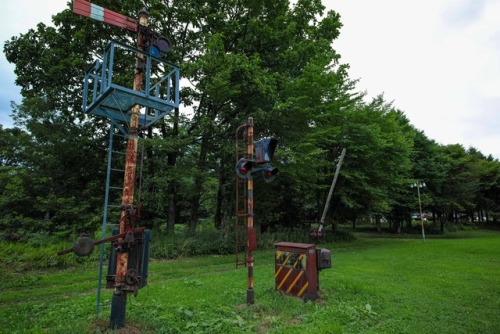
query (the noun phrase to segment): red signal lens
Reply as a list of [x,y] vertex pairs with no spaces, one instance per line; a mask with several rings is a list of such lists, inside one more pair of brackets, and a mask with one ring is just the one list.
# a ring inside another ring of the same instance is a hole
[[248,159],[242,158],[237,162],[236,167],[236,171],[237,175],[241,178],[248,179],[253,172],[254,174],[254,168],[253,161]]

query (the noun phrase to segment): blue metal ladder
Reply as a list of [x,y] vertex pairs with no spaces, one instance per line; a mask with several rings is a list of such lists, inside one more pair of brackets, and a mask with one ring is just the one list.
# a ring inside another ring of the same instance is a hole
[[[111,213],[114,209],[116,213],[120,212],[121,204],[116,202],[115,196],[119,198],[123,189],[122,185],[111,185],[114,174],[120,173],[123,174],[124,170],[122,166],[116,166],[117,160],[121,160],[122,164],[124,161],[124,153],[115,149],[117,138],[125,141],[126,137],[121,131],[117,132],[116,126],[111,122],[109,130],[109,139],[107,161],[105,193],[103,212],[102,228],[101,239],[105,239],[109,233],[108,228],[117,228],[120,223],[109,223],[109,218],[113,221],[119,221],[119,216],[109,217]],[[100,244],[99,264],[98,283],[97,290],[96,311],[96,315],[99,316],[100,307],[110,305],[110,303],[105,303],[101,302],[101,295],[103,276],[104,257],[105,249],[107,243]],[[115,156],[121,157],[123,159],[114,159]],[[113,192],[119,192],[119,194],[113,194]]]

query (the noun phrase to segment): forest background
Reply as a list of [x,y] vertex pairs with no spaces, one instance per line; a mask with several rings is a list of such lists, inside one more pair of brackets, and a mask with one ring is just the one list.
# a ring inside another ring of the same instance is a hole
[[[500,161],[471,147],[467,149],[460,144],[440,145],[412,125],[401,109],[379,96],[370,100],[354,89],[356,81],[350,78],[349,69],[335,49],[335,42],[341,31],[341,17],[334,11],[326,11],[321,1],[303,0],[290,7],[289,1],[113,1],[101,0],[94,3],[134,18],[145,4],[150,16],[150,27],[168,38],[175,45],[167,60],[180,66],[182,78],[180,90],[182,107],[144,131],[141,187],[141,225],[171,236],[178,230],[190,237],[204,235],[230,235],[234,225],[235,207],[235,130],[250,117],[254,118],[256,139],[274,135],[279,141],[273,162],[280,174],[271,184],[255,179],[255,220],[262,233],[308,230],[320,217],[341,149],[346,148],[347,152],[333,197],[328,219],[335,227],[344,226],[355,228],[358,221],[372,221],[378,232],[385,228],[395,233],[412,232],[412,214],[418,211],[417,192],[411,185],[422,180],[427,185],[421,191],[423,207],[438,234],[464,223],[496,222],[500,213]],[[4,240],[21,241],[45,236],[68,240],[82,233],[96,233],[102,222],[109,121],[82,112],[82,79],[86,69],[100,56],[111,38],[133,46],[134,38],[127,31],[76,15],[69,8],[53,17],[53,28],[42,24],[6,42],[3,50],[8,61],[15,64],[16,83],[21,89],[22,103],[12,105],[14,128],[0,128],[0,232]],[[126,86],[132,85],[132,72],[115,71],[116,80]]]

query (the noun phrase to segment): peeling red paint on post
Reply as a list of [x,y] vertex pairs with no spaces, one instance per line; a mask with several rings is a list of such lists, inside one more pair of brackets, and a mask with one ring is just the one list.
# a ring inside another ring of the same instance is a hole
[[[253,252],[252,246],[254,246],[255,240],[252,241],[251,238],[256,236],[253,232],[254,226],[253,215],[253,178],[251,174],[247,182],[247,225],[248,243],[247,247],[248,277],[247,300],[247,304],[250,305],[254,304],[254,300],[253,267],[254,263]],[[247,124],[247,152],[249,160],[253,160],[253,118],[249,116]]]
[[[116,253],[116,265],[114,273],[114,279],[107,279],[107,287],[112,287],[114,282],[114,292],[111,302],[110,329],[121,328],[125,326],[125,321],[127,293],[132,292],[136,295],[139,288],[143,287],[146,283],[145,278],[140,276],[140,270],[147,272],[147,261],[145,265],[141,262],[145,259],[136,258],[145,255],[140,252],[145,252],[149,258],[149,247],[150,233],[144,233],[144,228],[139,232],[134,227],[135,219],[139,217],[139,211],[140,203],[134,207],[134,191],[136,171],[139,129],[140,105],[134,105],[130,111],[130,121],[128,129],[128,134],[122,197],[122,203],[119,227],[119,234],[102,240],[99,242],[112,241],[116,248],[111,251],[110,264]],[[73,0],[73,12],[105,23],[127,29],[137,33],[137,49],[141,52],[137,52],[134,56],[136,61],[133,82],[133,90],[141,92],[145,67],[145,57],[143,52],[145,48],[144,31],[148,36],[150,32],[147,27],[149,15],[145,7],[139,12],[139,21],[102,7],[84,0]],[[93,246],[97,244],[91,240],[79,238],[78,249],[74,252],[78,255],[88,255],[88,246]],[[99,284],[97,302],[97,315],[100,301],[101,270],[99,276]],[[109,178],[106,187],[106,204],[108,200]],[[178,83],[175,88],[176,100],[178,99]],[[108,179],[109,177],[110,164],[108,161]],[[133,254],[131,260],[129,264],[129,254]],[[102,249],[101,251],[101,269],[102,271]],[[113,57],[113,52],[111,52],[111,65]],[[58,253],[65,254],[67,250]],[[86,93],[83,100],[87,100]],[[135,233],[142,233],[136,237]],[[112,72],[110,72],[110,80],[112,77]],[[137,248],[139,244],[141,248]]]
[[[120,217],[120,222],[119,233],[125,233],[133,228],[133,221],[127,214],[126,208],[133,205],[137,155],[137,146],[139,126],[140,107],[136,104],[131,111],[126,155],[124,180],[122,198],[122,211]],[[116,293],[120,293],[120,289],[124,284],[128,266],[128,252],[121,252],[117,254],[117,262],[115,282]],[[143,70],[140,65],[144,63],[142,55],[137,55],[138,59],[137,65],[134,74],[133,89],[137,91],[141,91],[143,78]],[[142,43],[142,34],[140,29],[138,30],[137,47],[141,51],[144,49]],[[140,25],[147,26],[147,17],[146,13],[141,11],[140,20]]]
[[[124,184],[122,196],[122,208],[133,205],[136,168],[137,154],[137,138],[139,114],[139,107],[135,106],[131,112],[131,116],[129,136],[127,144],[126,158],[125,167]],[[115,282],[116,287],[123,285],[127,271],[128,265],[128,252],[117,254],[117,264]],[[132,220],[127,215],[126,210],[122,210],[120,218],[120,223],[119,232],[124,233],[134,228]]]

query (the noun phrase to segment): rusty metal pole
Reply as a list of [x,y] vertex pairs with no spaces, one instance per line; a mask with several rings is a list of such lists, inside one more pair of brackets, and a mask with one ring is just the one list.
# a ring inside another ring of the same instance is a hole
[[[254,304],[253,268],[254,260],[253,255],[253,251],[256,247],[256,239],[254,227],[253,214],[253,177],[250,173],[247,183],[247,227],[248,245],[247,249],[248,275],[247,302],[248,306]],[[253,118],[249,116],[247,126],[247,149],[248,159],[253,160]]]
[[[135,105],[130,112],[130,120],[126,154],[124,183],[122,197],[122,211],[120,217],[119,233],[126,233],[133,229],[133,220],[128,217],[127,209],[133,207],[136,167],[140,109],[139,105]],[[110,322],[109,328],[123,328],[125,324],[127,293],[121,289],[124,285],[128,267],[128,251],[117,253],[117,261],[115,281],[115,288],[112,299]],[[144,64],[144,56],[138,53],[134,76],[133,89],[137,91],[141,91],[142,87]],[[139,24],[147,27],[148,13],[144,7],[139,14]],[[138,28],[137,43],[137,49],[143,51],[142,32]]]

